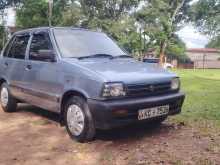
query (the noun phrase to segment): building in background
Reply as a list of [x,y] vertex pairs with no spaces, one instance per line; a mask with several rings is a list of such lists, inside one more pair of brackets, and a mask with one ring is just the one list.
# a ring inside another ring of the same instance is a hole
[[14,8],[9,8],[4,12],[3,21],[3,26],[4,26],[7,33],[9,37],[16,31],[16,19],[15,21],[16,17],[16,12]]
[[188,49],[186,53],[187,55],[194,64],[194,68],[220,68],[220,50],[216,49],[208,48],[195,48],[191,49]]

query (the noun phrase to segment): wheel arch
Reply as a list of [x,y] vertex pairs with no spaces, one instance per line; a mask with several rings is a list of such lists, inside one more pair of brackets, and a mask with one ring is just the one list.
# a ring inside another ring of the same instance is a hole
[[86,100],[88,99],[88,96],[83,93],[83,92],[76,90],[70,90],[66,91],[63,95],[61,100],[60,111],[60,121],[62,126],[64,123],[63,116],[64,118],[64,108],[65,104],[68,100],[70,97],[75,96],[79,96]]
[[7,84],[7,80],[1,77],[0,78],[0,86],[4,83],[6,82]]

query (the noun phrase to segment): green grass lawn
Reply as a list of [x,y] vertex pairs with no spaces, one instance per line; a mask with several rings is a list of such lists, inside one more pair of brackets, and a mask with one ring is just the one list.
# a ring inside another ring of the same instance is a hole
[[176,120],[185,121],[183,122],[202,121],[212,121],[218,125],[220,128],[220,68],[218,71],[217,69],[213,70],[209,69],[211,70],[176,70],[175,72],[180,76],[182,89],[186,94],[186,99],[183,108],[182,114],[173,118]]

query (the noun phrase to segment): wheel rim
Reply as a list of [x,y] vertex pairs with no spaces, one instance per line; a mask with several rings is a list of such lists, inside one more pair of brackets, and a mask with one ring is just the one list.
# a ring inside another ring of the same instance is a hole
[[84,128],[84,124],[85,118],[81,108],[77,105],[70,105],[67,110],[67,121],[68,127],[71,133],[76,136],[79,136],[82,132]]
[[7,88],[3,87],[1,91],[1,102],[2,106],[6,107],[8,103],[8,92]]

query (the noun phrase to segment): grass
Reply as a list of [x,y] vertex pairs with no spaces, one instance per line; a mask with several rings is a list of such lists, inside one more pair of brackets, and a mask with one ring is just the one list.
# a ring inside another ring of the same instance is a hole
[[212,123],[209,121],[212,121],[218,125],[220,128],[220,69],[214,69],[212,70],[176,70],[175,72],[180,76],[182,85],[182,89],[186,94],[186,99],[183,108],[182,114],[174,118],[177,120],[180,120],[185,122],[198,121],[202,122],[207,125],[207,123]]

